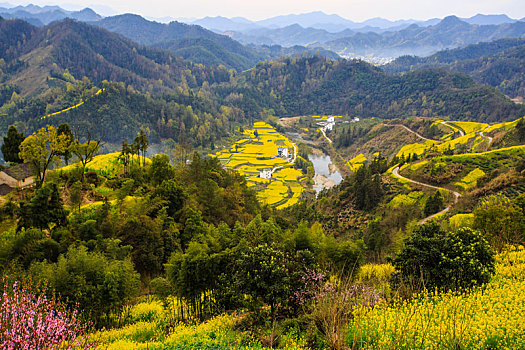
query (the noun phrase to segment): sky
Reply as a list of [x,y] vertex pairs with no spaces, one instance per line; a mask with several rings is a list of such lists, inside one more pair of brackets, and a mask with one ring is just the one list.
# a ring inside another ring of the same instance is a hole
[[[150,17],[171,17],[175,18],[188,17],[201,18],[207,16],[244,17],[254,21],[280,15],[305,13],[315,11],[322,11],[329,14],[337,14],[345,18],[355,21],[361,21],[371,18],[380,17],[392,20],[405,19],[415,19],[422,20],[432,18],[441,18],[452,14],[461,17],[470,17],[478,13],[487,14],[506,14],[510,17],[520,19],[525,17],[525,0],[75,0],[35,0],[31,1],[9,0],[0,0],[15,5],[32,3],[39,5],[58,5],[70,9],[75,9],[86,7],[98,8],[98,12],[104,15],[108,15],[120,13],[134,13]],[[99,6],[104,6],[113,9],[115,13],[110,11]]]

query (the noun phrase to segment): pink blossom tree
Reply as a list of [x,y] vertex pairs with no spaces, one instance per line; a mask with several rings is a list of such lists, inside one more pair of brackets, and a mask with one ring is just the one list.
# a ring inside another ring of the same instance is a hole
[[16,282],[12,287],[4,282],[4,291],[0,301],[0,349],[10,350],[15,349],[29,350],[34,349],[53,349],[94,348],[83,335],[88,326],[80,320],[77,310],[69,312],[54,298],[47,298],[44,292],[35,292],[28,284]]

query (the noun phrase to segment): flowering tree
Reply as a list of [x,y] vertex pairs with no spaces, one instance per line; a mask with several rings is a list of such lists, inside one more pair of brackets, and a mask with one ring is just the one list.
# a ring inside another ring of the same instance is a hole
[[72,349],[76,347],[91,348],[91,346],[82,335],[88,325],[81,322],[76,311],[69,313],[54,299],[47,298],[44,293],[36,293],[27,285],[15,282],[12,288],[5,282],[3,295],[0,300],[0,348],[8,350],[17,349],[47,349],[51,348]]

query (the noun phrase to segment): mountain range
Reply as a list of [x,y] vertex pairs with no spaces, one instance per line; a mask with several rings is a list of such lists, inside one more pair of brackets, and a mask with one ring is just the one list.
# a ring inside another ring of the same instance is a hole
[[7,18],[20,18],[39,26],[68,17],[93,24],[125,36],[139,43],[166,49],[196,63],[209,64],[221,64],[227,67],[242,70],[250,68],[260,60],[278,58],[282,55],[297,55],[318,53],[333,58],[340,56],[348,58],[356,57],[381,64],[394,58],[405,55],[425,56],[447,48],[454,48],[507,37],[522,37],[525,33],[524,21],[511,18],[505,14],[495,15],[480,14],[467,18],[450,16],[443,19],[435,18],[422,21],[409,19],[392,21],[381,18],[374,18],[361,22],[355,22],[334,14],[329,15],[319,11],[309,13],[278,16],[258,21],[251,21],[245,18],[207,17],[200,19],[180,19],[189,22],[185,24],[167,18],[161,19],[170,23],[151,21],[137,15],[126,14],[104,18],[88,8],[78,11],[67,11],[57,6],[44,6],[29,5],[0,8],[0,16]]
[[68,11],[58,6],[46,6],[42,7],[30,4],[26,6],[19,6],[7,8],[5,7],[0,7],[0,16],[6,18],[14,18],[23,19],[35,25],[39,25],[40,26],[48,24],[54,21],[70,18],[82,21],[96,21],[101,19],[102,17],[90,8],[86,8],[78,11]]
[[524,77],[525,57],[525,39],[509,38],[475,44],[462,48],[441,51],[433,55],[425,57],[403,56],[381,68],[390,73],[399,73],[424,69],[435,68],[446,69],[466,73],[479,83],[486,84],[496,87],[508,96],[522,100],[525,95],[525,81]]

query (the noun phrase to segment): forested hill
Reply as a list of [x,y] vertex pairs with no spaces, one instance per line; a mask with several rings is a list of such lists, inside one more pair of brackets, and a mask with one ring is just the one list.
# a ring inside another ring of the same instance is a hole
[[[86,119],[113,143],[125,137],[134,137],[140,128],[147,128],[155,142],[165,138],[177,138],[185,133],[194,146],[208,146],[228,135],[232,127],[273,114],[281,116],[327,113],[386,118],[418,116],[448,117],[458,120],[469,120],[487,122],[514,120],[525,114],[525,106],[516,105],[493,87],[477,84],[469,77],[463,74],[433,69],[411,72],[399,76],[387,74],[380,69],[362,61],[331,60],[318,55],[261,62],[255,67],[240,74],[223,67],[194,64],[164,50],[145,47],[107,30],[71,20],[59,21],[39,29],[21,20],[0,20],[0,47],[0,78],[3,84],[0,90],[0,115],[2,119],[1,129],[5,132],[10,123],[16,123],[25,134],[33,132],[44,123]],[[87,101],[93,90],[107,85],[106,81],[116,83],[118,93],[106,93]],[[41,121],[41,117],[78,104],[82,100],[87,100],[83,106],[51,120]],[[115,99],[109,103],[105,98]],[[79,91],[85,86],[87,91]]]
[[42,28],[38,28],[20,20],[8,20],[0,19],[0,55],[4,60],[2,71],[2,81],[9,84],[16,84],[23,94],[34,94],[73,78],[81,79],[87,76],[94,84],[105,80],[122,82],[133,85],[138,90],[153,92],[161,92],[181,86],[185,89],[200,87],[204,81],[211,83],[229,80],[229,72],[224,68],[205,67],[196,65],[166,51],[144,47],[121,36],[103,29],[69,19],[53,23]]
[[[317,49],[300,46],[285,48],[275,45],[275,47],[261,46],[245,46],[225,35],[220,35],[196,25],[189,25],[173,21],[169,25],[147,20],[139,15],[127,14],[103,18],[99,21],[89,23],[122,35],[140,44],[162,48],[193,62],[209,65],[217,65],[221,64],[229,68],[233,68],[240,71],[253,67],[261,60],[278,58],[286,56],[302,55],[304,54],[313,55]],[[320,49],[322,55],[335,59],[340,57],[336,54],[325,49]]]
[[475,81],[496,87],[504,93],[512,97],[520,96],[525,97],[525,78],[523,74],[523,67],[525,67],[525,39],[515,38],[507,38],[485,43],[481,43],[458,49],[441,51],[433,55],[426,57],[402,56],[384,67],[385,71],[393,73],[439,67],[466,73],[473,77]]
[[240,107],[248,113],[259,113],[266,109],[273,109],[277,115],[287,116],[322,113],[355,115],[365,117],[379,116],[383,117],[436,116],[447,116],[459,120],[474,120],[488,122],[513,119],[525,114],[525,107],[514,104],[498,91],[491,87],[477,84],[469,77],[463,74],[433,69],[411,72],[400,76],[387,74],[380,69],[361,61],[333,61],[318,57],[300,59],[285,59],[277,61],[260,63],[254,68],[234,78],[231,82],[220,84],[214,91],[231,103]]

